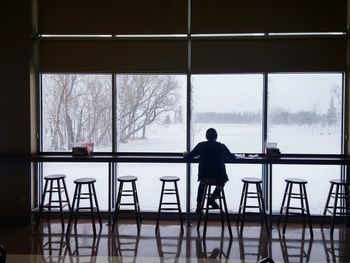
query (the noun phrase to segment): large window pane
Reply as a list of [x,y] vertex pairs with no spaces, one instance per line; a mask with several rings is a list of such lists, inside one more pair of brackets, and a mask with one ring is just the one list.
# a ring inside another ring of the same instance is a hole
[[261,152],[262,146],[262,125],[263,75],[259,74],[245,75],[194,75],[192,78],[192,99],[193,103],[191,129],[191,143],[192,147],[201,141],[205,140],[205,133],[208,128],[212,127],[216,129],[218,133],[218,140],[226,144],[229,149],[233,152]]
[[[211,127],[215,128],[218,133],[218,140],[226,145],[232,153],[255,152],[261,152],[262,148],[262,119],[263,85],[263,75],[259,74],[248,74],[246,75],[194,75],[192,78],[192,99],[193,103],[191,127],[191,147],[193,148],[198,142],[206,140],[205,135],[206,130]],[[236,212],[238,208],[242,186],[241,178],[249,176],[261,177],[261,165],[227,165],[226,169],[229,179],[225,187],[227,201],[229,210]],[[198,183],[196,182],[197,178],[198,163],[191,165],[191,210],[195,210]]]
[[[342,115],[342,74],[269,74],[268,83],[268,141],[277,143],[282,153],[332,154],[341,154]],[[310,210],[312,214],[321,214],[324,208],[329,187],[329,179],[340,178],[340,166],[290,165],[275,165],[273,168],[273,210],[277,211],[281,205],[285,184],[285,178],[292,177],[303,178],[309,182],[306,186],[309,198]]]
[[42,74],[42,145],[43,151],[70,151],[74,144],[85,142],[90,142],[94,143],[95,151],[112,151],[112,91],[112,80],[111,75],[63,74]]
[[333,154],[341,153],[342,101],[342,74],[268,74],[268,142],[277,142],[282,153],[303,153],[322,154],[324,153]]
[[116,79],[117,93],[117,127],[118,131],[117,136],[117,150],[123,152],[183,152],[186,148],[186,76],[172,75],[132,75],[117,75]]

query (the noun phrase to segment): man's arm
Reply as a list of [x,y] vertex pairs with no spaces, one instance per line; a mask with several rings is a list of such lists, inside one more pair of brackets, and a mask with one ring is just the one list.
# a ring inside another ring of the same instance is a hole
[[199,155],[199,149],[200,147],[198,143],[193,150],[188,153],[186,151],[184,154],[184,158],[187,160],[191,160],[195,157]]
[[235,159],[235,155],[231,153],[229,149],[228,149],[226,145],[222,144],[223,148],[223,151],[226,158],[224,158],[228,161],[233,160]]

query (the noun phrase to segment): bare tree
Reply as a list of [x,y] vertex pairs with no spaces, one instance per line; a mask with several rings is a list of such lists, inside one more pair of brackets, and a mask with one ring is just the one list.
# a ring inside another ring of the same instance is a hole
[[47,147],[50,150],[66,150],[71,148],[74,143],[84,141],[90,141],[94,142],[98,145],[104,143],[108,144],[111,139],[105,139],[111,127],[111,104],[110,93],[111,87],[109,83],[112,81],[107,81],[105,75],[83,75],[63,74],[45,75],[44,96],[45,100],[44,109],[45,115],[44,124],[45,124],[44,131],[49,134],[47,136],[51,141]]
[[[94,142],[96,146],[111,145],[112,139],[112,86],[111,75],[88,75],[66,74],[57,74],[53,75],[45,75],[43,89],[44,105],[43,109],[44,113],[44,132],[48,142],[45,146],[45,150],[69,150],[77,142]],[[118,101],[117,105],[118,111],[118,133],[121,143],[138,138],[146,138],[147,127],[153,122],[160,121],[163,113],[174,111],[179,99],[178,91],[179,85],[174,76],[164,75],[119,75],[117,79]]]
[[118,125],[119,137],[120,142],[126,142],[132,139],[141,138],[146,138],[146,130],[149,125],[157,120],[163,113],[172,111],[174,110],[179,99],[178,91],[179,85],[175,78],[169,75],[122,75],[117,78],[118,99],[119,111],[118,117],[119,119]]

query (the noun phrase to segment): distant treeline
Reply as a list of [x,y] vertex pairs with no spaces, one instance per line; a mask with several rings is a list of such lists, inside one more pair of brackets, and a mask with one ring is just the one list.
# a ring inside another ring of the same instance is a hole
[[[316,111],[305,111],[291,112],[284,110],[272,110],[269,114],[269,122],[273,124],[295,124],[299,125],[310,124],[324,124],[329,125],[337,123],[341,119],[339,114],[334,110],[330,110],[324,114],[317,113]],[[235,112],[227,113],[209,112],[205,112],[197,113],[195,116],[196,121],[200,123],[205,123],[209,122],[214,123],[260,123],[262,118],[262,114],[259,110],[259,112]]]

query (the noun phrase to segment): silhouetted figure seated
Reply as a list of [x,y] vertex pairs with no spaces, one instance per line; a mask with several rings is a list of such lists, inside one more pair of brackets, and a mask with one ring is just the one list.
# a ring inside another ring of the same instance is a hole
[[[225,161],[229,160],[234,159],[234,156],[229,150],[223,143],[217,142],[217,137],[218,135],[215,129],[209,128],[206,132],[206,137],[207,141],[204,141],[197,144],[191,152],[184,154],[184,159],[191,160],[199,156],[198,177],[199,184],[197,194],[197,204],[196,213],[200,213],[200,206],[202,202],[203,195],[205,183],[209,184],[224,185],[228,181],[228,177],[226,171],[225,165]],[[219,198],[219,188],[216,187],[210,198],[208,200],[208,204],[213,208],[218,209],[219,205],[216,203],[215,199]]]

